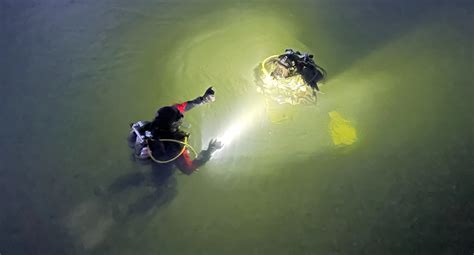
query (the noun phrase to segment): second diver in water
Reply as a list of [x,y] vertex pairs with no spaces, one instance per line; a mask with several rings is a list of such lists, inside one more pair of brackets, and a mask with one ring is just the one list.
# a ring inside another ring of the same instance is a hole
[[215,92],[211,86],[206,91],[203,96],[200,96],[192,100],[160,108],[157,112],[156,116],[153,121],[140,121],[131,125],[132,130],[129,137],[130,146],[135,149],[135,156],[142,160],[152,160],[158,163],[166,163],[175,164],[184,174],[191,174],[207,162],[215,151],[222,148],[223,144],[214,139],[210,141],[207,149],[200,152],[194,160],[191,160],[189,153],[186,147],[188,134],[180,129],[184,117],[184,113],[192,109],[197,106],[209,103],[215,101]]
[[284,54],[279,55],[277,63],[278,65],[276,69],[271,73],[272,77],[279,78],[288,78],[298,74],[302,77],[306,84],[315,90],[319,92],[319,88],[317,83],[321,81],[325,78],[326,74],[325,70],[319,66],[314,62],[314,56],[310,54],[306,53],[301,53],[292,49],[286,49]]

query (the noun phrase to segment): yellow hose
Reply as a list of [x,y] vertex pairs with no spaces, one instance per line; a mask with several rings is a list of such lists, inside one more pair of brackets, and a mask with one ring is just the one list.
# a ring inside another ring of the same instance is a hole
[[169,163],[177,159],[178,158],[185,152],[186,148],[186,147],[190,148],[193,153],[194,153],[195,157],[197,157],[197,153],[193,147],[187,142],[187,137],[185,137],[184,142],[179,140],[171,139],[159,139],[160,142],[173,142],[184,145],[181,151],[174,157],[168,160],[164,160],[164,161],[159,160],[154,157],[154,156],[148,144],[147,147],[149,151],[150,158],[156,163],[162,164]]
[[270,75],[267,70],[266,71],[265,65],[268,60],[272,58],[278,57],[278,55],[273,55],[267,58],[263,61],[262,61],[261,65],[261,69],[265,75],[265,76],[269,76]]

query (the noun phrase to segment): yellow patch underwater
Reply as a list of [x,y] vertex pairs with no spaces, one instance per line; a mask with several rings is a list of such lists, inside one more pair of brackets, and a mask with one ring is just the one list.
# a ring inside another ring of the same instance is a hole
[[351,145],[357,140],[357,136],[355,128],[351,125],[350,121],[344,119],[337,111],[329,112],[330,119],[329,128],[332,138],[334,145]]

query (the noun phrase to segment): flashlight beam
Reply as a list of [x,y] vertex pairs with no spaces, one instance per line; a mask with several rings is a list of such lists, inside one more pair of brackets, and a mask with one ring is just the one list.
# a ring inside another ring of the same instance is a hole
[[260,113],[264,111],[264,103],[251,107],[251,110],[241,114],[241,115],[232,122],[230,124],[221,134],[217,136],[217,140],[221,142],[226,146],[229,146],[237,138],[251,127],[252,127],[255,122],[260,114]]

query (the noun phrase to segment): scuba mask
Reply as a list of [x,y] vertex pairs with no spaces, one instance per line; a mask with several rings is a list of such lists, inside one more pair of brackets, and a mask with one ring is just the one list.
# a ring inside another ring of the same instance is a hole
[[183,122],[183,117],[182,117],[177,120],[171,123],[170,128],[173,129],[177,129],[175,130],[179,129],[180,125],[181,126]]

